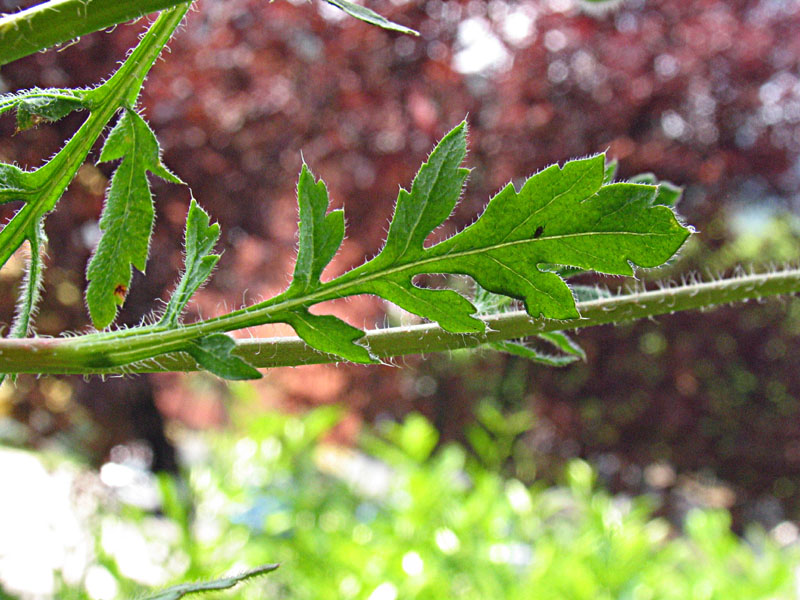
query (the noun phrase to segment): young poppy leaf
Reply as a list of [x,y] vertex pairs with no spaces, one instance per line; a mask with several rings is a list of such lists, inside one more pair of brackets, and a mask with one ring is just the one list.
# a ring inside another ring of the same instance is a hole
[[200,367],[224,379],[235,380],[257,379],[262,376],[256,369],[240,358],[231,353],[236,347],[235,340],[224,334],[212,334],[189,343],[184,350],[191,355]]
[[178,324],[180,316],[188,302],[194,294],[207,280],[221,255],[211,253],[219,237],[219,224],[211,224],[208,214],[192,199],[187,216],[184,241],[185,253],[185,270],[163,313],[160,324],[173,327]]
[[[486,328],[478,307],[454,290],[422,288],[413,282],[421,274],[458,274],[471,276],[479,286],[476,299],[481,305],[510,306],[501,296],[522,301],[530,316],[570,320],[578,317],[575,294],[563,279],[573,271],[590,270],[619,275],[633,275],[633,265],[655,268],[671,258],[691,232],[678,221],[671,207],[657,204],[658,186],[633,183],[608,183],[614,175],[603,154],[550,167],[530,177],[517,191],[511,183],[493,197],[475,223],[444,241],[426,246],[426,239],[450,216],[460,197],[468,172],[461,164],[466,154],[466,123],[461,123],[441,139],[415,177],[410,190],[401,189],[383,249],[371,261],[325,283],[320,278],[344,239],[344,216],[342,210],[331,210],[325,183],[316,180],[307,165],[303,165],[298,181],[299,229],[298,253],[293,279],[287,290],[274,298],[236,312],[239,324],[288,323],[307,344],[318,351],[356,362],[375,362],[367,348],[358,343],[364,332],[330,315],[313,315],[308,308],[323,301],[361,294],[374,294],[455,333],[480,333]],[[224,378],[258,377],[258,371],[231,354],[236,342],[226,336],[214,333],[184,348],[201,366]],[[196,270],[191,266],[201,254],[209,252],[217,236],[190,234],[193,226],[187,223],[187,273],[178,288],[182,299],[171,299],[161,325],[176,326],[178,313],[210,267]],[[583,351],[562,332],[539,335],[566,354],[553,357],[513,341],[493,347],[549,364],[562,364],[584,358]],[[206,216],[198,220],[198,232],[209,226]],[[205,240],[200,250],[189,249],[200,239]]]
[[123,305],[131,279],[131,266],[145,272],[154,218],[153,201],[147,177],[148,171],[166,180],[176,183],[183,183],[161,164],[159,145],[150,127],[136,112],[126,109],[118,122],[107,137],[100,158],[102,162],[123,158],[113,176],[99,225],[103,234],[89,263],[87,271],[88,284],[86,299],[93,324],[99,329],[105,328],[114,320],[118,306]]

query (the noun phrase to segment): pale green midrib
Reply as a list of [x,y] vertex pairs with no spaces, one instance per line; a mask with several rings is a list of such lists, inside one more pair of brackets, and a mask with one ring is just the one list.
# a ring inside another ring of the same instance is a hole
[[[386,357],[476,346],[493,341],[523,337],[549,331],[576,329],[607,323],[628,321],[668,313],[770,296],[800,292],[800,268],[783,271],[740,277],[600,299],[577,304],[583,317],[569,321],[533,318],[520,311],[481,316],[487,326],[484,333],[468,334],[450,334],[434,324],[429,324],[368,332],[364,343],[380,357]],[[181,353],[168,355],[134,367],[88,365],[86,348],[73,347],[70,342],[79,338],[55,339],[30,338],[19,340],[0,339],[0,371],[37,373],[104,373],[197,370],[196,364]],[[261,368],[336,361],[335,357],[310,349],[297,338],[277,338],[265,340],[238,341],[237,353]]]
[[[270,300],[214,318],[173,329],[168,328],[161,324],[110,332],[101,332],[67,340],[77,346],[83,346],[87,352],[99,354],[121,365],[149,358],[165,352],[177,351],[191,341],[213,333],[226,332],[269,323],[282,321],[281,315],[303,307],[334,299],[364,293],[358,289],[375,280],[389,277],[408,271],[426,272],[423,266],[444,260],[450,260],[487,252],[520,244],[534,243],[579,236],[603,234],[626,235],[630,234],[645,235],[638,232],[621,232],[617,231],[568,234],[533,239],[529,238],[456,252],[440,254],[446,250],[436,250],[444,244],[448,244],[449,240],[425,250],[435,255],[412,262],[360,276],[355,275],[381,256],[329,282],[323,284],[314,292],[301,297],[281,301],[281,294]],[[123,341],[127,342],[128,348],[120,351],[116,346]]]

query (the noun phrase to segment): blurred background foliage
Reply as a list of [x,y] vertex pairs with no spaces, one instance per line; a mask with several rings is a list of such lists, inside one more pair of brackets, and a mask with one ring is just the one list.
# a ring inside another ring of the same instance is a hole
[[[79,508],[67,524],[58,517],[16,513],[17,527],[38,521],[40,538],[50,543],[46,553],[32,541],[22,547],[18,563],[30,553],[28,567],[4,573],[7,586],[35,576],[34,591],[44,592],[50,582],[57,598],[132,598],[173,579],[191,581],[278,560],[280,569],[224,595],[230,598],[350,599],[393,600],[400,598],[568,598],[592,600],[598,598],[742,598],[793,598],[800,550],[792,541],[798,532],[788,521],[768,534],[762,528],[750,525],[742,539],[732,533],[730,513],[722,509],[693,508],[686,513],[682,536],[663,518],[653,516],[656,496],[612,496],[596,487],[594,468],[580,459],[571,460],[557,486],[529,485],[484,466],[457,442],[437,446],[439,434],[423,416],[411,412],[402,423],[385,421],[350,448],[324,442],[324,437],[346,412],[329,405],[298,416],[252,410],[257,396],[248,384],[236,386],[231,428],[224,433],[177,433],[184,456],[182,478],[148,473],[136,446],[118,447],[114,459],[100,470],[99,477],[51,456],[50,467],[81,496],[76,499],[50,492],[48,503],[56,508],[65,501]],[[5,462],[20,463],[31,456],[3,451]],[[45,531],[58,521],[61,530]]]
[[[345,18],[325,6],[299,1],[201,0],[144,87],[143,108],[164,146],[166,164],[183,178],[223,229],[221,265],[191,310],[206,317],[280,291],[287,284],[295,253],[296,215],[295,185],[302,155],[347,212],[349,237],[330,274],[358,264],[380,246],[398,186],[407,184],[436,139],[466,115],[471,127],[468,165],[473,169],[464,199],[442,236],[466,224],[503,184],[557,161],[606,149],[620,161],[620,179],[647,171],[686,187],[680,211],[699,231],[669,269],[641,274],[645,285],[695,272],[707,278],[730,272],[737,266],[797,264],[800,246],[800,4],[795,0],[626,2],[605,16],[588,15],[575,0],[370,1],[370,7],[421,32],[420,38],[392,34]],[[353,446],[375,426],[431,473],[482,471],[493,486],[555,484],[581,458],[610,493],[650,497],[650,506],[625,512],[645,537],[651,513],[679,524],[691,513],[686,535],[709,529],[726,541],[726,514],[739,535],[754,523],[792,538],[791,521],[800,518],[800,378],[797,371],[800,306],[790,299],[666,317],[650,322],[582,331],[577,338],[588,354],[587,361],[558,371],[490,352],[410,357],[382,367],[320,366],[274,370],[252,388],[248,419],[283,419],[265,411],[300,413],[323,404],[343,407],[325,440]],[[209,376],[175,374],[103,381],[64,377],[21,378],[0,388],[0,436],[7,444],[71,452],[91,466],[115,464],[114,449],[137,447],[150,471],[178,476],[182,464],[177,452],[187,431],[230,426],[241,403],[227,386]],[[83,295],[85,265],[94,243],[110,166],[87,164],[47,224],[50,248],[38,333],[49,335],[88,327]],[[0,86],[5,92],[32,86],[92,85],[110,72],[143,30],[139,22],[1,67]],[[178,278],[183,221],[190,197],[185,189],[154,181],[158,219],[147,275],[137,274],[120,320],[137,323]],[[82,118],[72,115],[55,124],[15,134],[12,118],[0,122],[0,158],[33,167],[56,150]],[[367,297],[331,305],[331,311],[360,327],[410,319]],[[0,273],[0,316],[9,323],[23,263],[22,254]],[[344,587],[365,598],[386,571],[354,575]],[[232,459],[233,439],[212,436],[210,455],[221,464]],[[302,585],[295,566],[265,578],[263,585]],[[298,472],[284,474],[286,486],[319,486],[298,459]],[[599,500],[568,494],[582,516],[614,500]],[[217,485],[244,507],[258,500],[233,484]],[[398,470],[408,466],[367,445],[362,451]],[[290,333],[279,326],[251,329],[242,335],[264,336]],[[325,488],[342,507],[357,507],[356,497]],[[258,560],[282,560],[303,548],[287,542],[280,556],[258,555]],[[243,548],[260,535],[234,523]],[[534,486],[531,501],[538,507],[554,494]],[[411,517],[395,506],[383,526]],[[522,541],[505,537],[496,543],[534,543],[526,524]],[[584,533],[587,515],[563,525]],[[295,494],[298,502],[316,502],[313,490]],[[422,549],[414,549],[425,564],[441,566]],[[0,0],[6,12],[30,3]],[[502,494],[485,509],[502,513]],[[609,278],[600,283],[613,288],[631,283]],[[608,597],[650,597],[627,590]],[[467,485],[460,493],[481,496],[479,488]],[[721,511],[693,514],[695,505]],[[459,467],[440,466],[459,455]],[[410,450],[402,435],[422,445]],[[329,570],[324,562],[301,568]]]

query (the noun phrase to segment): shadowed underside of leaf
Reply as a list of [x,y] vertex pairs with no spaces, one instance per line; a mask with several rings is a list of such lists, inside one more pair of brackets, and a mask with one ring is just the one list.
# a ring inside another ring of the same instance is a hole
[[256,369],[240,358],[232,354],[236,346],[235,341],[225,334],[213,334],[190,343],[185,351],[193,357],[200,367],[224,379],[235,380],[257,379],[262,376]]
[[324,0],[328,3],[340,9],[352,17],[368,23],[385,29],[418,36],[419,32],[403,26],[389,20],[377,13],[365,7],[348,0]]
[[80,90],[53,88],[41,89],[36,88],[19,93],[0,96],[0,114],[13,109],[17,110],[17,130],[24,130],[37,125],[39,121],[53,121],[63,118],[72,111],[87,108],[84,104],[84,92]]

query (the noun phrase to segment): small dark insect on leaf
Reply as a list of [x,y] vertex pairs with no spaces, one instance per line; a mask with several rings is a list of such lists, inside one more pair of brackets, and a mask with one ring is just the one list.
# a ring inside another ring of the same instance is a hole
[[543,233],[544,229],[544,226],[539,226],[535,231],[533,236],[534,240],[540,238]]
[[120,284],[116,286],[114,292],[115,300],[117,304],[122,305],[126,297],[128,289],[126,285]]

